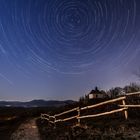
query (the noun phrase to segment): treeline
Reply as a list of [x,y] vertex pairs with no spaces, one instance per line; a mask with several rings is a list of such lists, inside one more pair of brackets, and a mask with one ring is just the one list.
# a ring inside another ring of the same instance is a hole
[[[140,84],[134,83],[130,83],[130,84],[123,87],[114,87],[110,89],[105,91],[106,90],[103,90],[96,86],[92,91],[94,91],[94,93],[101,94],[105,95],[102,97],[105,99],[114,98],[125,95],[127,93],[136,92],[140,91]],[[82,102],[86,103],[89,102],[90,98],[89,100],[89,95],[91,93],[86,94],[83,96],[79,98],[79,102],[83,103]]]

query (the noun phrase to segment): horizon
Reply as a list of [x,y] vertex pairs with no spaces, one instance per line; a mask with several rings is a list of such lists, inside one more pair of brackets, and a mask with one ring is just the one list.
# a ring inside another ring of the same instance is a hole
[[98,87],[100,89],[98,90],[102,90],[106,92],[106,93],[110,90],[116,88],[124,88],[125,86],[129,86],[134,83],[135,84],[140,86],[140,83],[138,82],[132,82],[123,86],[115,86],[108,89],[103,89],[97,86],[96,86],[90,90],[86,93],[82,95],[81,95],[76,99],[61,99],[63,100],[59,99],[49,99],[35,98],[30,99],[26,100],[4,100],[0,99],[0,101],[13,102],[30,102],[36,100],[51,101],[69,101],[70,100],[75,101],[79,101],[80,97],[84,97],[84,96],[89,94],[92,90],[94,90],[95,87]]
[[107,0],[89,0],[85,1],[81,0],[20,0],[1,0],[0,3],[0,86],[0,100],[10,100],[25,101],[37,99],[58,100],[77,100],[82,96],[89,93],[96,85],[102,89],[106,90],[116,86],[122,87],[133,82],[139,83],[139,77],[135,74],[140,71],[140,45],[140,9],[140,0],[115,0],[111,1]]
[[48,101],[46,102],[51,101],[61,101],[59,102],[64,101],[73,101],[78,102],[75,100],[54,100],[40,99],[31,99],[33,100],[30,100],[26,101],[28,100],[23,101],[15,100],[0,100],[0,102],[24,102],[22,103],[26,102],[37,101]]

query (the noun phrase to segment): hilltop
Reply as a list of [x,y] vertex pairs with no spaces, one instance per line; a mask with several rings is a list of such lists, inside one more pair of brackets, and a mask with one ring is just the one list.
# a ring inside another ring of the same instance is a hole
[[31,100],[33,101],[26,102],[12,101],[0,101],[0,107],[57,107],[64,106],[70,104],[72,104],[76,101],[70,100],[61,101],[53,100],[47,100],[49,101],[43,100]]

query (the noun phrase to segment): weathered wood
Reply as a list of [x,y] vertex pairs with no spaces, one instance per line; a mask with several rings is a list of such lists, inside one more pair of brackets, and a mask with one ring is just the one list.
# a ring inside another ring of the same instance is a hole
[[54,119],[54,125],[56,125],[56,116]]
[[120,101],[127,98],[125,97],[118,97],[120,98],[110,100],[93,105],[89,106],[87,106],[80,109],[83,110],[84,110],[96,107],[110,103],[113,103],[117,101]]
[[55,119],[55,116],[49,116],[49,118],[51,118]]
[[136,106],[136,108],[140,107],[140,105],[117,105],[120,107],[125,107],[129,108],[130,107],[131,108],[135,108]]
[[45,114],[41,114],[41,115],[49,117],[51,115]]
[[77,108],[74,108],[70,110],[63,112],[59,114],[54,115],[54,117],[57,117],[71,112],[75,111],[80,107],[75,107]]
[[123,111],[127,109],[128,108],[120,108],[122,109],[118,109],[111,111],[106,112],[93,115],[88,115],[79,117],[77,117],[81,119],[88,118],[92,118],[102,116],[111,114]]
[[71,120],[77,118],[77,116],[78,115],[67,118],[63,119],[63,121],[66,121]]
[[[125,119],[127,120],[128,118],[128,114],[127,110],[124,110]],[[122,100],[122,104],[125,106],[126,105],[125,100]]]
[[79,107],[77,111],[78,111],[78,116],[77,116],[78,121],[78,125],[80,126],[80,118],[79,119],[78,117],[80,117],[80,107]]
[[49,121],[49,118],[44,118],[46,117],[42,118]]
[[140,94],[140,91],[138,92],[128,93],[124,95],[128,96]]
[[54,122],[62,122],[70,120],[77,118],[77,114],[76,116],[68,117],[70,118],[60,119],[59,119]]
[[53,121],[49,121],[49,122],[54,124],[56,122]]
[[49,117],[49,115],[47,114],[41,114],[41,119],[44,119],[48,121],[50,120]]
[[57,119],[59,120],[55,120],[55,123],[64,121],[61,119]]

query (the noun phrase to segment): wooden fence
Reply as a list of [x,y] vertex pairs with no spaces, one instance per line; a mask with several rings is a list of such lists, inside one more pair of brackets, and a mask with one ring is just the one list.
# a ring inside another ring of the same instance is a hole
[[[81,119],[91,118],[95,118],[96,117],[108,115],[116,113],[121,112],[124,114],[125,119],[128,119],[128,108],[138,108],[140,107],[139,103],[138,105],[127,105],[126,103],[127,97],[132,96],[138,95],[140,98],[140,92],[135,92],[133,93],[129,93],[124,95],[126,96],[120,97],[113,99],[107,101],[92,105],[87,106],[85,107],[81,107],[83,108],[77,107],[72,109],[58,114],[53,115],[55,116],[51,116],[48,114],[41,114],[41,119],[45,119],[48,120],[49,123],[53,123],[54,124],[58,122],[63,122],[68,121],[74,119],[78,120],[77,121],[77,125],[81,125],[80,124]],[[93,109],[97,107],[103,106],[109,104],[113,104],[111,103],[116,104],[117,104],[118,108],[110,111],[108,111],[101,113],[93,114],[81,115],[81,112],[89,109]],[[77,112],[77,114],[73,116],[61,119],[60,118],[65,115],[70,113],[72,112]],[[120,102],[118,103],[116,102]],[[121,105],[120,103],[121,102]]]

